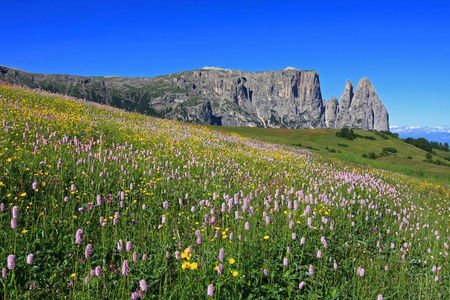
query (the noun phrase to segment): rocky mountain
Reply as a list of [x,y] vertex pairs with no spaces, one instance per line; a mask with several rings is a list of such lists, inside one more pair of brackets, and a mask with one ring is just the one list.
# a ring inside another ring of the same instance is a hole
[[330,100],[322,100],[319,78],[317,71],[303,71],[291,67],[278,71],[248,72],[211,67],[150,78],[112,77],[89,77],[30,73],[16,69],[0,66],[0,80],[82,98],[96,102],[159,117],[197,123],[230,126],[303,128],[341,128],[345,127],[369,130],[389,130],[388,113],[369,80],[365,78],[361,79],[353,93],[353,84],[348,80],[340,101],[334,97]]

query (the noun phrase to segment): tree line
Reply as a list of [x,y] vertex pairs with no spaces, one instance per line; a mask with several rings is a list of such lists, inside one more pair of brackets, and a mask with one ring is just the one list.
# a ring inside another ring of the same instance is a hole
[[419,138],[415,139],[411,137],[408,137],[403,141],[409,144],[413,145],[424,150],[428,152],[432,152],[432,149],[435,149],[444,151],[449,152],[449,144],[447,143],[442,144],[441,142],[429,141],[427,139],[423,138]]

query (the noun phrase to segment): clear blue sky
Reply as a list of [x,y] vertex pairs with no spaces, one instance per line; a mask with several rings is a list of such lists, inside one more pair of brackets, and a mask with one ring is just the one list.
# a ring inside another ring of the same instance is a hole
[[320,75],[323,98],[340,97],[349,78],[355,86],[362,77],[369,78],[390,113],[390,124],[400,126],[450,126],[450,1],[409,0],[405,1],[314,1],[126,1],[83,1],[1,0],[0,5],[1,19],[0,50],[0,64],[38,73],[59,73],[90,76],[125,76],[148,77],[211,66],[248,71],[277,70],[290,66],[300,69],[315,69]]

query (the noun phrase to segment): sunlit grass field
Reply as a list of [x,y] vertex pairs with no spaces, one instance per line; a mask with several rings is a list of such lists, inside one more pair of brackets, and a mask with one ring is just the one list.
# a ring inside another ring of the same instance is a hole
[[3,299],[344,299],[447,299],[450,295],[449,244],[449,190],[444,186],[386,171],[342,162],[333,156],[323,156],[298,147],[268,143],[232,134],[223,134],[205,127],[147,117],[84,101],[11,86],[3,83],[0,87],[0,169],[0,294]]
[[[286,145],[297,145],[302,148],[312,148],[313,151],[318,152],[323,155],[331,156],[348,162],[388,170],[423,179],[432,182],[445,185],[450,188],[450,167],[446,166],[433,164],[425,161],[427,152],[410,144],[405,143],[400,139],[385,135],[383,137],[372,131],[367,131],[355,130],[355,133],[363,137],[371,137],[375,140],[364,138],[358,138],[351,140],[336,136],[337,129],[299,129],[265,128],[231,127],[208,126],[212,129],[226,133],[237,133],[245,137],[259,139],[264,141]],[[450,153],[434,149],[432,150],[437,154],[432,156],[433,160],[440,159],[442,162],[450,163],[443,158],[450,157]],[[388,153],[384,156],[380,155],[384,148],[394,148],[398,151],[395,153]],[[379,156],[375,159],[363,158],[362,155],[373,153]]]

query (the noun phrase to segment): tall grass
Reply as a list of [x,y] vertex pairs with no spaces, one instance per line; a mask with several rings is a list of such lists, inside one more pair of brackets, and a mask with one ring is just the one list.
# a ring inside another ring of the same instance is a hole
[[6,299],[58,299],[62,298],[89,299],[135,299],[139,298],[178,299],[206,298],[223,299],[263,299],[294,298],[298,299],[349,298],[368,299],[383,298],[449,298],[449,273],[448,253],[449,191],[444,187],[380,170],[349,165],[302,150],[245,139],[235,135],[222,135],[202,127],[146,117],[91,103],[0,84],[1,117],[0,240],[1,295]]

